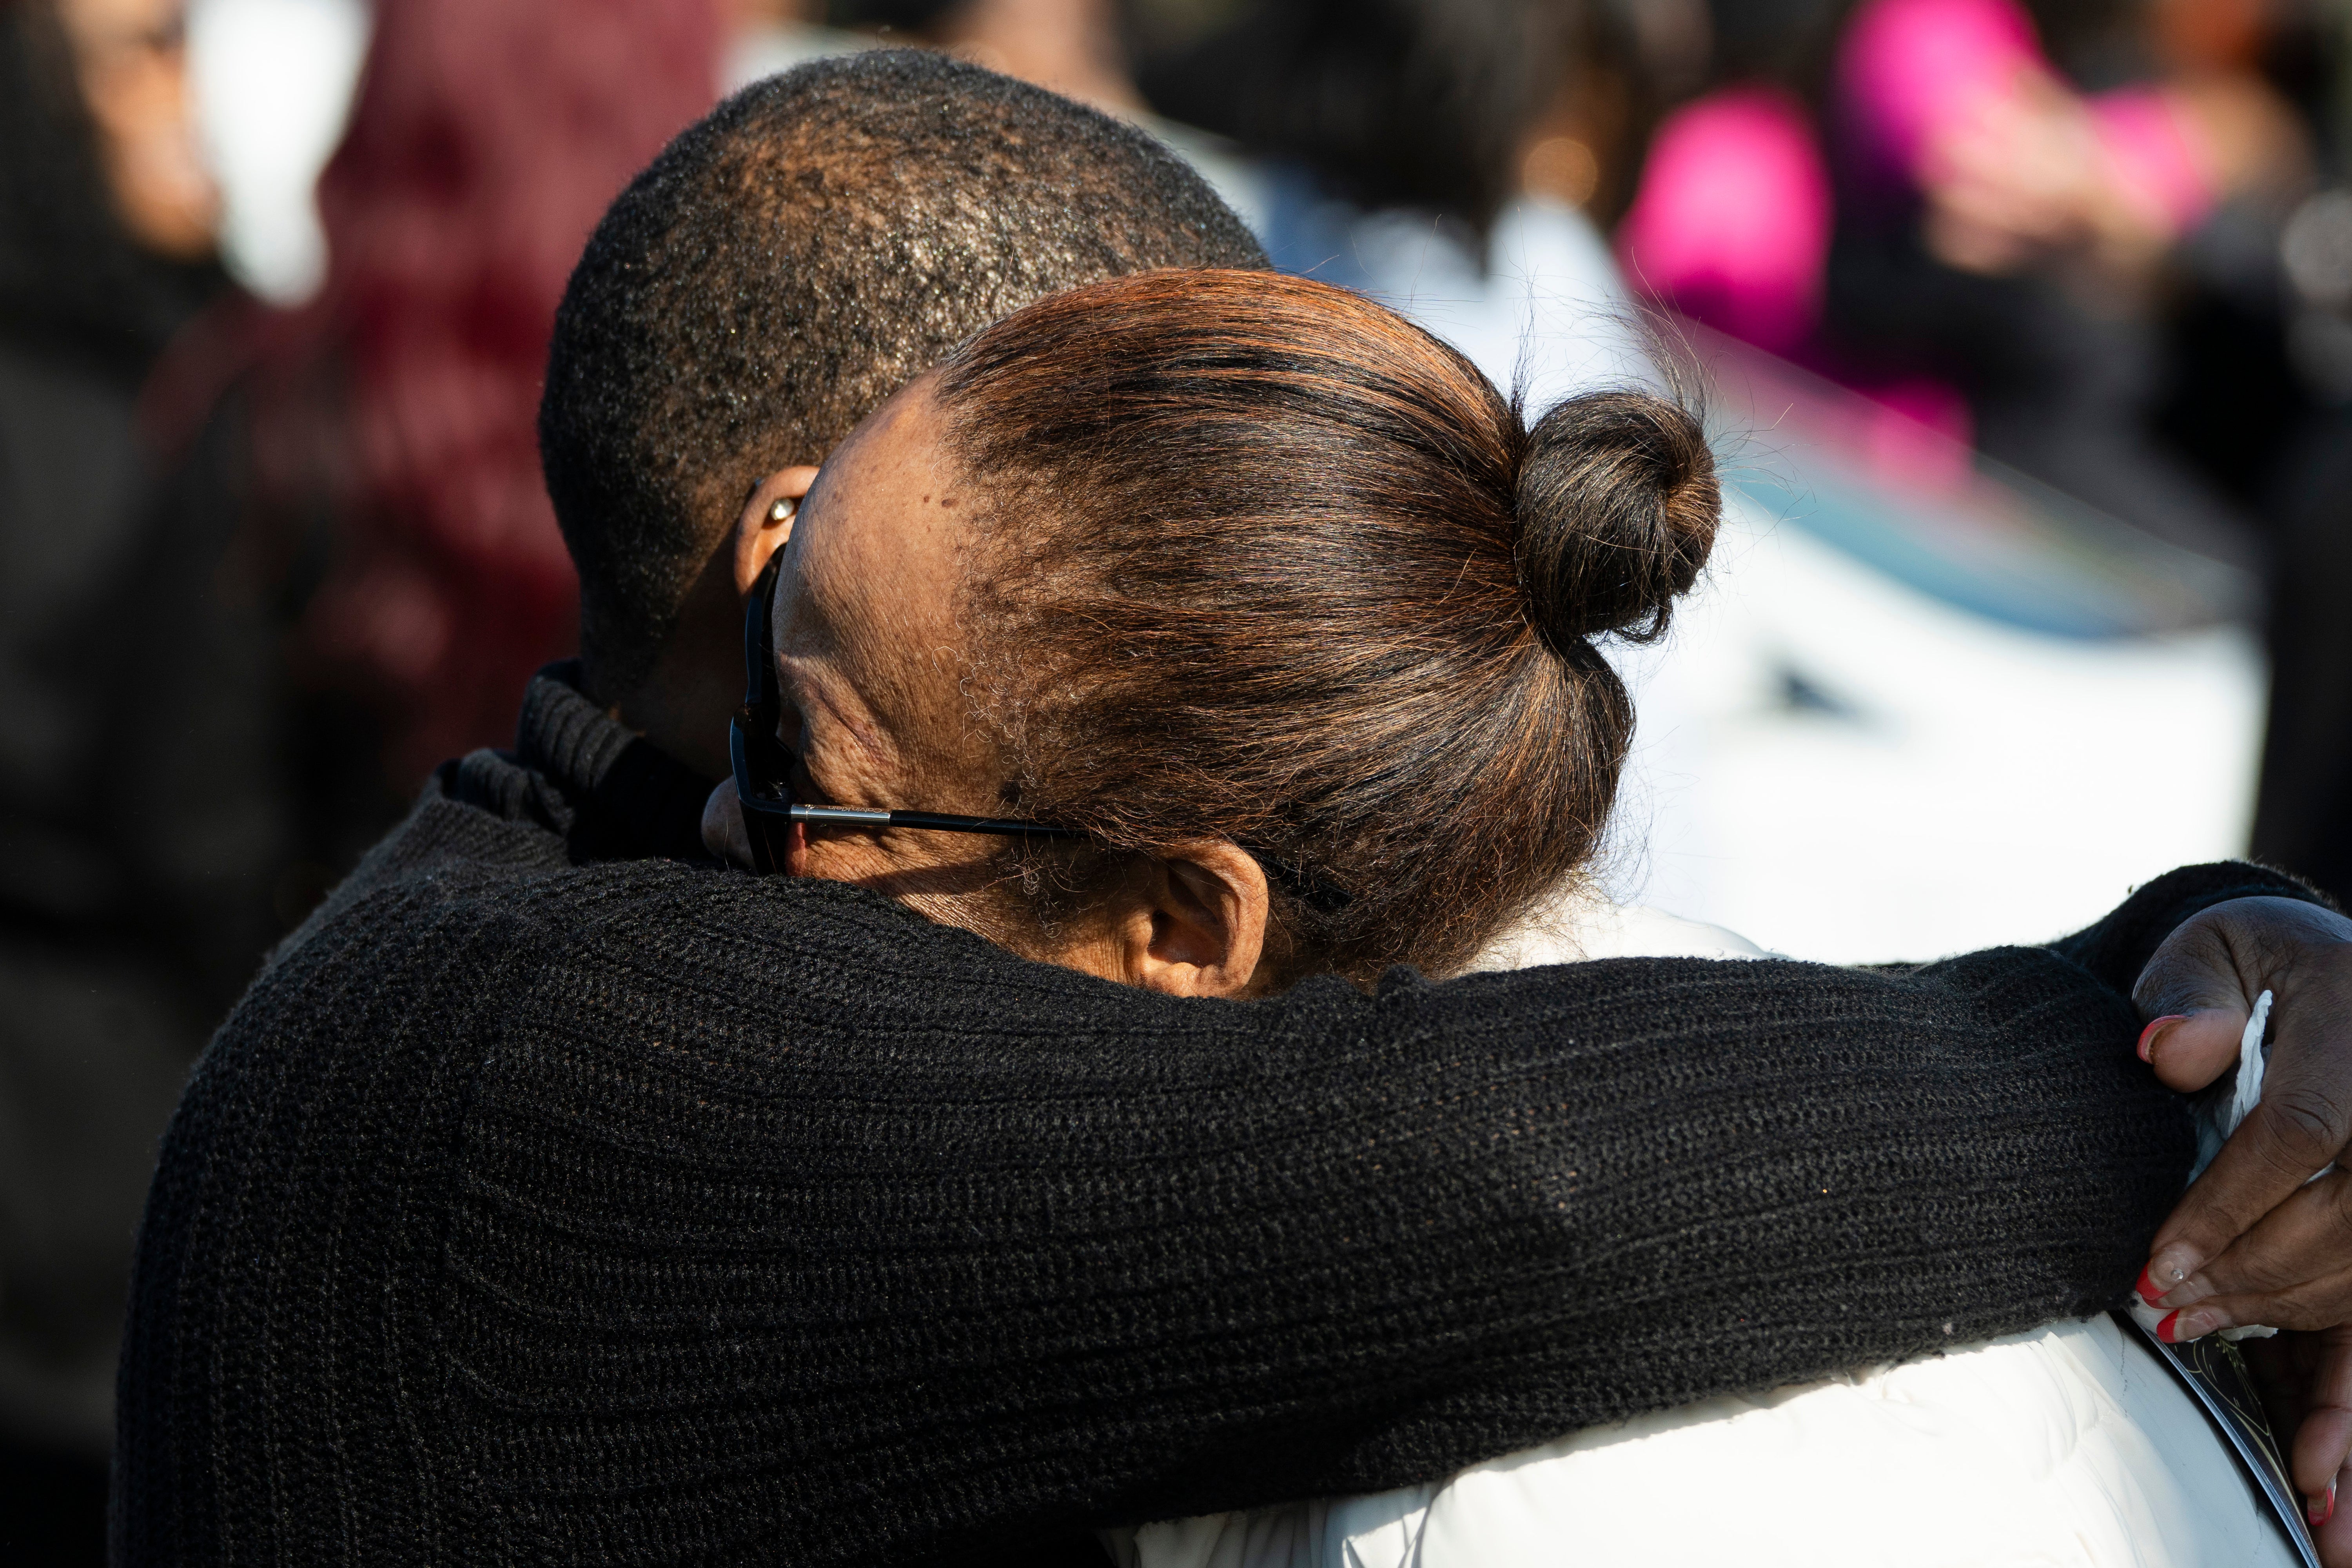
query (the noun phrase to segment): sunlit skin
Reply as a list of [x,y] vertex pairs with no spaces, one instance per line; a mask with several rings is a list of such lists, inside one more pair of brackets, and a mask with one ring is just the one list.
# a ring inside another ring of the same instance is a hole
[[62,0],[58,16],[73,54],[81,92],[99,138],[100,161],[118,214],[136,242],[159,255],[189,260],[211,254],[220,198],[200,156],[191,106],[181,0]]
[[[909,386],[863,424],[819,470],[787,468],[766,479],[745,505],[732,564],[739,592],[749,593],[770,559],[781,552],[772,632],[785,710],[782,740],[803,758],[795,787],[810,804],[924,810],[973,816],[1026,815],[1009,795],[1002,760],[971,710],[967,638],[957,621],[958,591],[967,571],[983,569],[984,552],[969,548],[978,498],[942,443],[942,419],[926,379]],[[795,824],[786,862],[789,874],[853,883],[896,899],[936,921],[973,930],[1026,955],[1170,994],[1244,995],[1260,988],[1268,904],[1264,871],[1251,857],[1223,839],[1189,841],[1167,858],[1139,858],[1117,885],[1046,931],[1029,917],[998,866],[999,840],[952,833],[827,828],[813,833]],[[748,858],[731,780],[713,795],[704,830],[715,851]],[[797,513],[777,521],[777,501],[798,498]]]

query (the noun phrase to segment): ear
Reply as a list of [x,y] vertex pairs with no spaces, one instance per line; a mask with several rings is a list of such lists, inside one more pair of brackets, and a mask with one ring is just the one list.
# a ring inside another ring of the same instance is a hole
[[1253,857],[1225,840],[1205,840],[1182,847],[1150,865],[1130,903],[1117,921],[1118,963],[1128,984],[1171,994],[1238,997],[1250,994],[1265,948],[1269,902],[1265,870]]
[[788,542],[800,500],[805,497],[820,470],[814,467],[801,466],[780,469],[754,487],[740,516],[736,533],[733,573],[738,594],[747,597],[770,560]]

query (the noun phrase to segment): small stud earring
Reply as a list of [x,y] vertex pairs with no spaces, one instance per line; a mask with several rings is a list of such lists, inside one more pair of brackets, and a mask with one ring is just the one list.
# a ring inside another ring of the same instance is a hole
[[767,514],[767,520],[770,524],[781,524],[793,519],[796,513],[798,502],[792,499],[779,499],[772,503]]

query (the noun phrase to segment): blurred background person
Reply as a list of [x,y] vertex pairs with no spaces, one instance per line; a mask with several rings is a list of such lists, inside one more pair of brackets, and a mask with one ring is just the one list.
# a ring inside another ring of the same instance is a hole
[[2352,619],[2341,608],[2352,593],[2352,189],[2348,189],[2352,100],[2352,6],[2330,7],[2336,30],[2305,72],[2307,110],[2329,132],[2320,145],[2330,185],[2305,200],[2285,224],[2278,252],[2284,279],[2273,296],[2283,319],[2285,355],[2314,406],[2302,419],[2279,418],[2252,449],[2277,458],[2267,489],[2275,527],[2268,640],[2273,674],[2260,795],[2252,838],[2255,853],[2313,879],[2342,902],[2352,902]]
[[192,408],[202,416],[176,479],[189,503],[228,506],[241,547],[288,604],[301,681],[364,718],[329,721],[300,784],[306,801],[346,801],[355,821],[326,858],[331,871],[377,833],[439,760],[506,739],[530,671],[572,647],[575,585],[539,475],[533,412],[554,308],[583,237],[614,195],[676,130],[708,107],[717,90],[719,18],[709,5],[611,0],[588,5],[382,0],[349,125],[317,188],[327,266],[317,297],[297,309],[224,310],[175,355],[155,394],[169,437]]
[[2308,136],[2234,40],[2216,48],[2209,16],[2232,0],[2148,5],[2110,71],[2129,74],[2102,92],[2085,93],[2044,52],[2032,17],[2008,0],[1873,0],[1849,19],[1832,68],[1832,112],[1838,133],[1841,224],[1830,267],[1830,354],[1866,374],[1927,376],[1958,388],[1979,449],[2118,518],[2208,553],[2252,562],[2260,555],[2248,510],[2218,481],[2226,464],[2263,471],[2263,395],[2279,385],[2242,350],[2221,380],[2236,384],[2235,399],[2218,405],[2188,376],[2181,388],[2208,411],[2168,438],[2156,427],[2167,384],[2166,317],[2186,314],[2182,295],[2229,292],[2241,226],[2270,239],[2309,180]]
[[[2248,475],[2271,472],[2282,402],[2294,395],[2277,347],[2278,228],[2311,176],[2311,134],[2264,63],[2312,40],[2258,1],[2043,5],[2038,16],[2011,0],[1874,0],[1853,7],[1792,0],[1775,47],[1736,25],[1752,8],[1727,4],[1717,83],[1663,125],[1619,247],[1657,299],[1712,327],[1830,374],[2126,521],[2215,550],[2247,554]],[[2060,72],[2057,52],[2105,84],[2092,92]]]
[[2352,193],[2339,187],[2308,202],[2286,233],[2293,280],[2289,346],[2306,363],[2326,401],[2294,433],[2279,479],[2268,639],[2273,681],[2252,848],[2259,857],[2312,879],[2342,903],[2352,903],[2352,618],[2343,608],[2352,598]]
[[147,823],[121,816],[126,770],[144,766],[146,743],[173,719],[145,701],[146,679],[121,638],[148,569],[137,400],[147,373],[173,333],[225,286],[213,257],[216,200],[189,113],[182,11],[175,0],[15,0],[0,8],[0,1552],[23,1562],[99,1562],[116,1341],[129,1247],[158,1134],[208,1018],[205,941],[175,917],[238,901],[235,889],[178,873],[223,845],[217,837],[161,865],[143,852]]
[[1149,111],[1130,76],[1118,0],[848,0],[827,8],[830,18],[893,44],[940,48],[987,68],[1019,78],[1113,113],[1136,119]]
[[1723,37],[1762,10],[1788,14],[1778,47],[1723,50],[1719,85],[1663,126],[1620,247],[1662,300],[1733,336],[1828,374],[1865,395],[1848,421],[1851,446],[1920,451],[1919,426],[2032,474],[2116,519],[2266,577],[2269,695],[2252,848],[2345,897],[2352,888],[2352,640],[2336,606],[2347,582],[2346,399],[2352,395],[2352,260],[2341,191],[2309,192],[2315,178],[2343,180],[2347,6],[2284,0],[2012,5],[1960,0],[1876,0],[1864,5],[1717,6]]
[[[715,96],[722,27],[710,6],[646,0],[378,0],[363,75],[357,74],[358,13],[298,0],[202,0],[193,16],[146,0],[13,0],[0,18],[0,829],[5,907],[0,981],[0,1556],[24,1562],[100,1562],[114,1355],[130,1244],[159,1135],[189,1064],[263,953],[403,808],[428,767],[476,745],[505,743],[530,672],[572,647],[573,582],[538,474],[534,415],[554,305],[587,232],[623,184]],[[201,155],[208,145],[226,178],[237,275],[290,306],[228,289],[214,255],[222,204]],[[225,110],[192,112],[191,58],[206,70]],[[313,205],[307,184],[348,114]],[[271,149],[268,129],[272,87],[287,148]]]

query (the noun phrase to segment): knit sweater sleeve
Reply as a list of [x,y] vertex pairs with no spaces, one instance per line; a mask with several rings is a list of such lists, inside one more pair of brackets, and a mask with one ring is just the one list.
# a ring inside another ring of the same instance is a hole
[[2127,996],[2158,946],[2178,927],[2194,916],[2222,902],[2246,897],[2283,897],[2327,906],[2330,900],[2309,885],[2284,872],[2245,861],[2228,861],[2182,868],[2155,879],[2135,890],[2123,905],[2097,923],[2052,944],[2053,950],[2085,968],[2110,987]]
[[2102,1308],[2121,1290],[2189,1158],[2186,1121],[2132,1060],[2129,1005],[2082,966],[2045,949],[2000,950],[1890,974],[1770,961],[1622,960],[1362,993],[1328,981],[1255,1005],[1169,999],[1027,963],[852,889],[643,865],[566,872],[492,901],[438,880],[387,889],[318,931],[258,984],[207,1055],[167,1142],[143,1233],[123,1378],[118,1562],[976,1562],[1046,1531],[1399,1485],[1634,1413],[1895,1358]]

